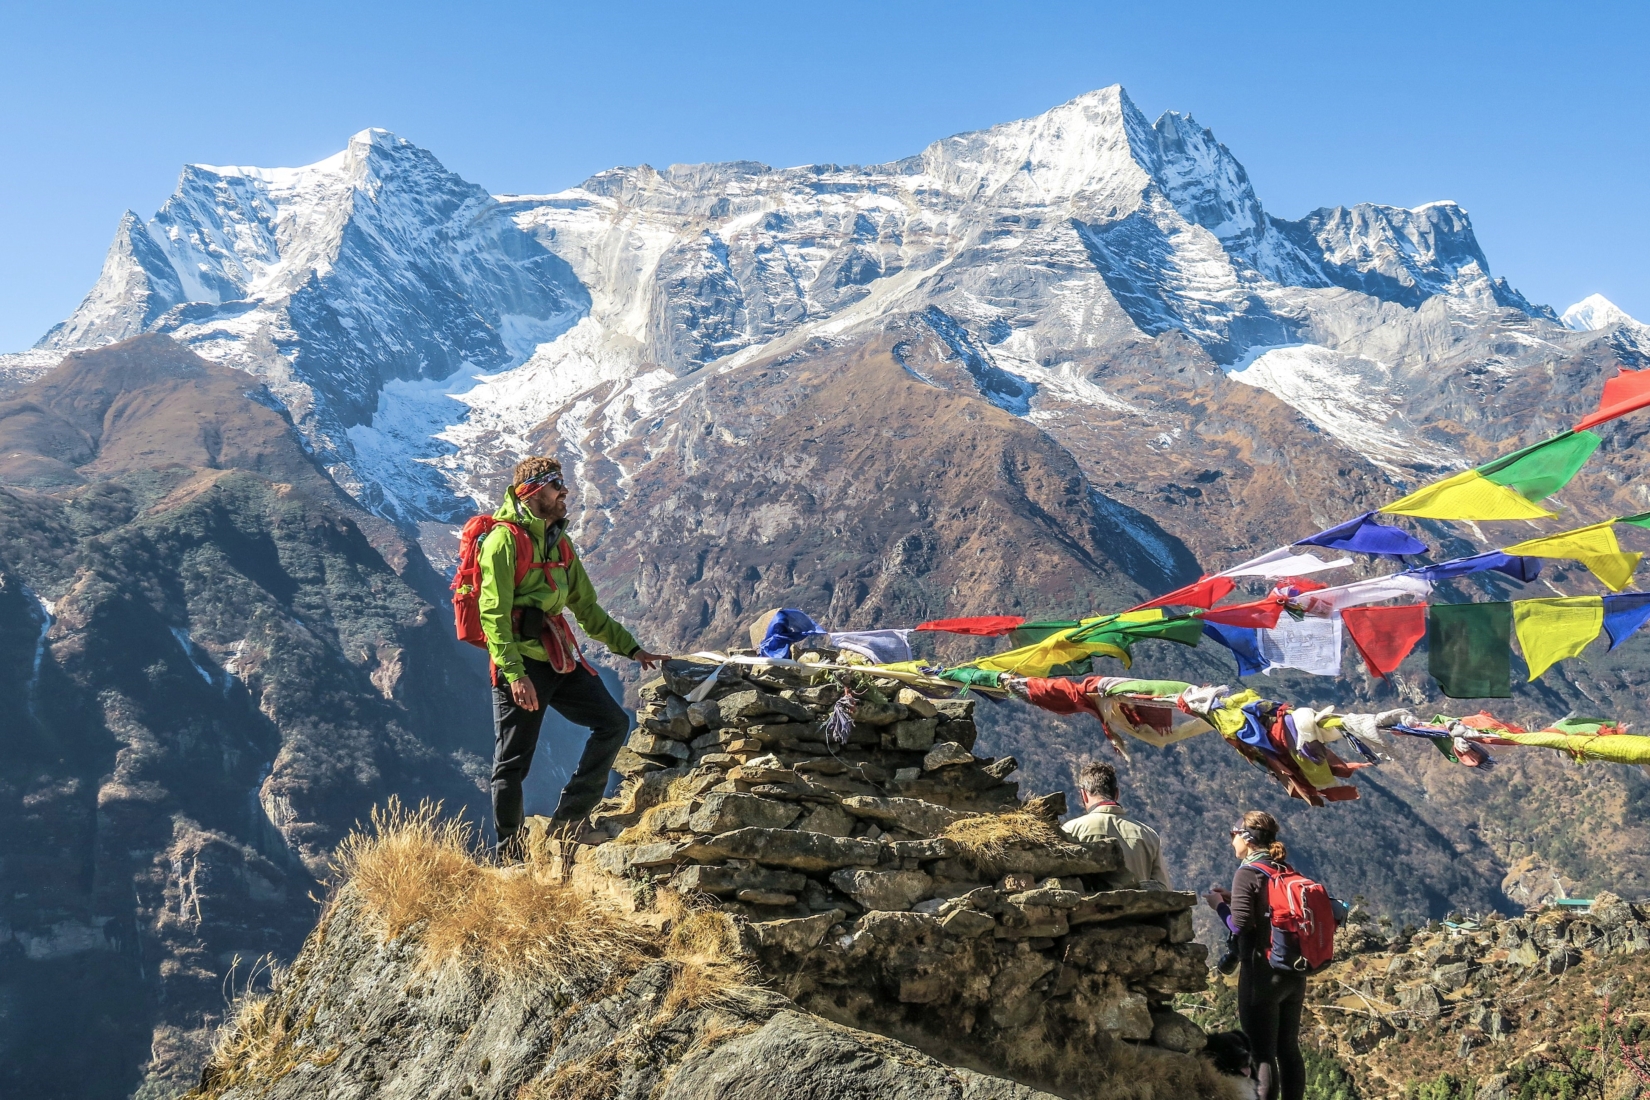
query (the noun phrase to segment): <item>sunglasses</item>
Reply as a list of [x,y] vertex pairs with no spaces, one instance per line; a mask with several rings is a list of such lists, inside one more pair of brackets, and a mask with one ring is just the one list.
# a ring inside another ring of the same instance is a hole
[[563,479],[558,475],[553,475],[524,482],[518,491],[518,496],[529,497],[546,488],[558,491],[566,490],[566,485]]

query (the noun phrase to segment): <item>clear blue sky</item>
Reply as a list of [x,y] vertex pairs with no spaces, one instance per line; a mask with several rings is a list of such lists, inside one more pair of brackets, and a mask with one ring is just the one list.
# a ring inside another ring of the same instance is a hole
[[1650,322],[1650,185],[1650,67],[1643,62],[1650,21],[1645,4],[1043,3],[883,2],[634,4],[352,2],[91,4],[0,1],[0,351],[25,347],[72,310],[94,280],[122,210],[149,216],[167,198],[183,162],[293,166],[333,154],[361,127],[383,126],[434,151],[451,169],[495,192],[556,191],[612,165],[755,158],[773,164],[877,162],[912,153],[936,138],[1040,112],[1083,91],[1120,82],[1149,117],[1169,108],[1193,113],[1245,163],[1268,210],[1292,218],[1319,206],[1368,201],[1407,205],[1448,197],[1467,206],[1495,273],[1557,309],[1596,290]]

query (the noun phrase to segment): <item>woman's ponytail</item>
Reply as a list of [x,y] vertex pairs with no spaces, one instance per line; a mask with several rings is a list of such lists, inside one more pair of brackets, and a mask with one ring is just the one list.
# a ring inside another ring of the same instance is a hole
[[1285,861],[1287,853],[1285,845],[1276,839],[1280,824],[1271,815],[1261,811],[1250,811],[1244,815],[1242,821],[1244,829],[1248,831],[1255,846],[1265,848],[1269,859],[1281,863]]

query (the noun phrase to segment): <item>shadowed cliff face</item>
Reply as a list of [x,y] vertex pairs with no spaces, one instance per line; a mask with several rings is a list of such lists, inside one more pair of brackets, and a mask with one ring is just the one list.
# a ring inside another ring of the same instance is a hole
[[291,957],[317,913],[312,897],[333,845],[370,806],[398,790],[443,799],[456,811],[480,803],[474,777],[488,743],[484,682],[474,660],[456,650],[436,605],[440,584],[415,548],[357,507],[314,467],[289,426],[250,376],[208,364],[161,337],[142,337],[72,359],[0,406],[0,698],[0,855],[4,868],[0,1092],[34,1096],[115,1096],[137,1088],[145,1061],[160,1092],[195,1073],[204,1037],[231,982],[243,984],[259,956]]

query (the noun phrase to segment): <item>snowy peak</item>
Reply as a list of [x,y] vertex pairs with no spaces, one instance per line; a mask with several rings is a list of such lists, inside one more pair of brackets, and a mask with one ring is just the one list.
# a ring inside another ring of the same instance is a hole
[[1568,307],[1561,315],[1562,322],[1566,328],[1576,331],[1596,331],[1619,325],[1642,327],[1639,322],[1602,295],[1595,293]]
[[1276,227],[1305,253],[1321,256],[1319,267],[1331,283],[1414,308],[1433,295],[1455,293],[1468,296],[1479,291],[1495,304],[1535,312],[1525,300],[1502,281],[1490,282],[1488,262],[1478,244],[1466,211],[1452,201],[1437,201],[1412,209],[1366,203],[1348,207],[1320,208],[1296,222],[1274,221]]
[[1255,239],[1265,227],[1265,214],[1242,165],[1208,129],[1199,126],[1191,116],[1170,111],[1160,117],[1153,128],[1157,140],[1158,158],[1156,177],[1167,198],[1186,220],[1205,227],[1223,241]]
[[1005,205],[1043,206],[1069,203],[1078,197],[1132,208],[1151,179],[1157,141],[1149,123],[1118,84],[1078,97],[1043,114],[938,141],[907,164],[920,176],[913,188],[926,181],[961,199]]

